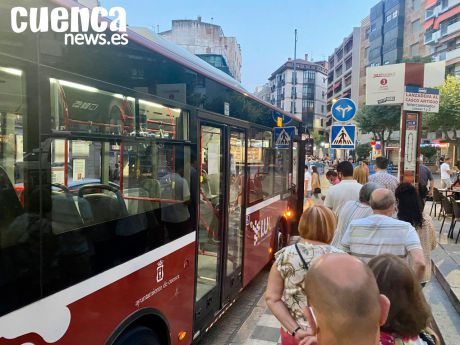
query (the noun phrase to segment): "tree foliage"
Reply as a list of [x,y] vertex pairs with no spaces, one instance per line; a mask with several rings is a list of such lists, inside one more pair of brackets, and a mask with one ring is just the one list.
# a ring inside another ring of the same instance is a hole
[[436,155],[437,151],[438,150],[434,147],[430,146],[426,146],[421,148],[421,153],[423,156],[427,161],[431,161],[434,156]]
[[385,146],[392,133],[400,129],[400,119],[401,107],[398,105],[393,105],[371,106],[363,105],[356,116],[356,120],[362,132],[367,133],[372,133],[375,140],[381,141],[383,146]]
[[369,157],[372,150],[372,146],[368,143],[364,144],[358,145],[356,147],[356,155],[358,156],[358,160],[363,160]]
[[439,88],[440,92],[440,102],[439,113],[424,113],[424,127],[430,131],[442,131],[447,139],[454,141],[459,141],[460,137],[457,134],[457,130],[460,130],[460,77],[448,76],[444,84]]

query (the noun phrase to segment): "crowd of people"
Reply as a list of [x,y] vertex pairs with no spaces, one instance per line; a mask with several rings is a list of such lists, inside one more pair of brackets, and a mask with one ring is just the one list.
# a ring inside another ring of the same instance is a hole
[[[375,161],[375,174],[370,175],[366,164],[354,168],[350,161],[343,161],[337,164],[336,169],[325,173],[330,185],[325,197],[315,196],[319,200],[305,210],[299,222],[298,229],[300,237],[297,242],[278,251],[271,269],[266,294],[267,305],[281,323],[281,340],[283,345],[345,344],[364,345],[428,345],[439,344],[438,338],[431,328],[431,311],[421,290],[431,278],[431,252],[437,244],[435,232],[431,217],[423,213],[423,195],[410,183],[399,183],[398,179],[387,172],[388,160],[383,156]],[[427,175],[425,187],[430,179]]]

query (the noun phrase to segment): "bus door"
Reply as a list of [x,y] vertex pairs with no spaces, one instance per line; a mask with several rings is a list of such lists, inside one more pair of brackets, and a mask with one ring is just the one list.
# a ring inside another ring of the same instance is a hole
[[244,229],[243,225],[244,215],[245,182],[246,136],[244,130],[203,122],[200,125],[200,147],[197,165],[200,172],[199,183],[199,220],[197,246],[198,246],[196,292],[195,321],[195,328],[199,329],[213,319],[216,312],[233,299],[242,287],[242,264]]
[[216,312],[221,308],[221,296],[223,245],[223,232],[226,201],[225,166],[225,142],[224,137],[225,127],[201,122],[199,135],[200,145],[197,166],[199,181],[199,213],[197,241],[197,264],[195,310],[195,328],[200,329],[214,318]]
[[243,255],[244,221],[244,203],[246,179],[245,169],[246,163],[246,133],[242,130],[235,128],[230,128],[228,132],[227,150],[228,156],[226,173],[228,204],[226,218],[227,227],[224,233],[224,247],[223,284],[222,305],[232,300],[242,287],[242,261]]

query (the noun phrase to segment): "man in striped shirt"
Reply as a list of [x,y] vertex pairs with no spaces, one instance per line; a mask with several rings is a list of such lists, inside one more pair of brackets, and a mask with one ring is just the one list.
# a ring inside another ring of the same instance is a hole
[[389,162],[386,157],[381,156],[376,158],[375,164],[375,168],[376,174],[370,175],[368,181],[381,184],[381,185],[390,190],[394,193],[399,183],[398,179],[394,176],[388,173],[387,170]]
[[373,191],[379,188],[384,187],[376,183],[366,183],[361,189],[359,193],[359,201],[350,200],[343,206],[338,217],[337,227],[331,245],[343,250],[345,249],[341,245],[341,240],[351,221],[358,219],[365,218],[373,214],[373,210],[369,205],[370,198]]
[[374,214],[362,219],[353,220],[348,227],[342,239],[341,243],[345,251],[367,262],[372,258],[379,255],[388,253],[396,255],[403,258],[411,257],[412,268],[421,282],[424,276],[425,266],[425,261],[419,237],[413,226],[408,223],[392,218],[395,211],[395,207],[396,201],[393,192],[387,189],[380,188],[371,193],[370,205]]

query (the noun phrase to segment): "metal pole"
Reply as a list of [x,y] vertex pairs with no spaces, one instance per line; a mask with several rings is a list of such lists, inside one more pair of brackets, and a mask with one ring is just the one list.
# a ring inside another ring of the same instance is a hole
[[296,56],[297,36],[297,29],[295,29],[295,38],[294,51],[293,70],[293,85],[291,99],[292,97],[292,111],[295,116],[296,113],[296,86],[297,82],[296,67]]

